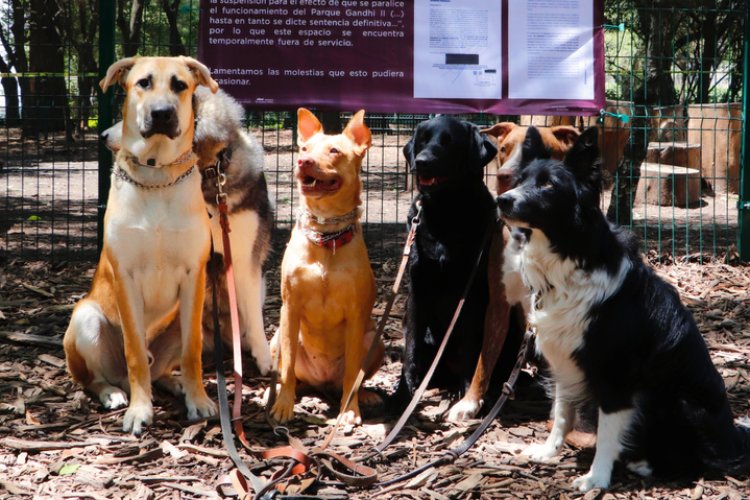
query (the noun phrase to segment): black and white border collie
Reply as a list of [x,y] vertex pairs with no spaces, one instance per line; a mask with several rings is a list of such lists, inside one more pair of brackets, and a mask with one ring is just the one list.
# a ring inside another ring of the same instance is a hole
[[596,127],[583,132],[563,161],[550,159],[536,128],[528,129],[514,187],[497,199],[505,223],[524,236],[517,259],[521,276],[531,292],[530,322],[537,329],[536,346],[549,364],[554,383],[553,427],[545,443],[530,446],[523,452],[538,461],[548,460],[558,452],[567,433],[573,428],[577,404],[592,400],[599,408],[596,453],[589,472],[574,481],[573,486],[582,491],[609,486],[614,462],[620,458],[632,471],[645,475],[693,477],[710,472],[746,474],[750,468],[750,429],[735,427],[722,378],[712,363],[704,341],[690,312],[683,306],[675,289],[658,277],[642,259],[635,238],[627,231],[610,225],[599,208],[601,190]]

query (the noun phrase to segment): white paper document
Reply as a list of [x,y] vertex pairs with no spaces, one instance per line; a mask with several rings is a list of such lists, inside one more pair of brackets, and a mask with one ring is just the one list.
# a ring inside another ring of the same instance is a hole
[[501,70],[501,0],[414,0],[414,98],[449,98],[500,99],[502,81]]
[[594,98],[594,47],[593,32],[594,2],[590,0],[509,0],[508,5],[509,28],[508,33],[508,97],[512,99],[576,99],[585,100]]

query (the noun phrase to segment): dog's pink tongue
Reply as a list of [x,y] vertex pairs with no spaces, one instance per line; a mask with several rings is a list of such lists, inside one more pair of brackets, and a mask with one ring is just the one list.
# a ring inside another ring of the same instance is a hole
[[426,177],[420,176],[419,180],[421,185],[430,186],[436,183],[436,178],[434,177]]

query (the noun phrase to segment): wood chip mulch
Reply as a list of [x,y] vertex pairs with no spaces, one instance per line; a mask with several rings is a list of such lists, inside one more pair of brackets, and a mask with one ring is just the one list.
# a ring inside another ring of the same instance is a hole
[[[140,439],[120,432],[123,411],[105,411],[96,399],[83,392],[67,375],[61,341],[74,303],[86,292],[93,274],[93,264],[10,261],[0,271],[0,498],[47,498],[136,499],[218,498],[231,493],[226,477],[232,466],[224,450],[218,421],[186,423],[183,403],[165,394],[155,393],[155,422]],[[528,443],[541,441],[547,436],[550,402],[529,373],[523,374],[517,396],[474,447],[454,463],[430,470],[393,486],[358,489],[346,486],[325,474],[305,492],[321,498],[549,498],[622,499],[629,498],[750,499],[748,478],[706,478],[695,482],[667,483],[641,479],[617,465],[610,491],[594,490],[584,495],[570,488],[573,479],[587,470],[593,457],[593,442],[583,428],[565,448],[555,464],[530,463],[518,453]],[[684,259],[655,263],[659,273],[680,289],[684,302],[693,311],[728,390],[733,410],[738,417],[750,413],[750,266]],[[395,477],[443,454],[446,449],[456,445],[476,427],[478,420],[462,426],[443,424],[442,417],[449,407],[448,396],[431,390],[397,442],[375,464],[383,481]],[[243,395],[246,434],[256,450],[286,444],[284,438],[274,435],[265,416],[263,399],[269,380],[254,373],[248,358]],[[323,439],[335,417],[337,403],[317,394],[302,397],[288,431],[310,449]],[[374,412],[361,427],[342,429],[331,448],[348,456],[363,456],[383,438],[395,419]],[[387,393],[392,392],[400,370],[403,302],[399,300],[386,330],[387,357],[385,366],[368,385]],[[265,320],[269,336],[279,322],[278,269],[268,273],[269,290]],[[374,261],[382,299],[395,273],[396,261]],[[205,382],[210,395],[217,396],[213,361],[205,358]],[[292,493],[311,483],[306,476],[288,484]],[[277,463],[257,472],[267,475],[286,465]],[[247,463],[258,464],[260,459],[243,450]]]

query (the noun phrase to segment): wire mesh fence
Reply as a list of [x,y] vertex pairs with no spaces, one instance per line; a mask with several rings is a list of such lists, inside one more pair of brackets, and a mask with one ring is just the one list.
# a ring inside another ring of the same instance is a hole
[[[605,1],[605,63],[608,102],[601,116],[510,116],[474,115],[461,117],[484,126],[503,120],[545,126],[567,123],[579,128],[596,125],[601,128],[602,162],[606,182],[602,208],[616,222],[630,226],[642,238],[643,248],[658,255],[715,257],[727,253],[737,241],[742,166],[744,62],[746,2],[726,0],[696,3],[691,0],[649,3],[632,0]],[[97,105],[98,55],[101,29],[115,33],[117,57],[133,54],[154,55],[197,54],[199,0],[115,2],[115,20],[109,26],[98,17],[103,2],[95,0],[3,0],[0,4],[0,249],[3,259],[95,260],[97,249],[98,162]],[[373,131],[373,143],[363,167],[365,234],[371,251],[388,253],[403,236],[407,210],[415,193],[401,150],[418,122],[428,115],[369,114],[366,121]],[[295,217],[296,195],[292,173],[296,153],[294,113],[285,110],[248,111],[245,124],[266,150],[266,174],[278,229],[287,230]],[[342,124],[349,116],[345,109],[338,117]]]

